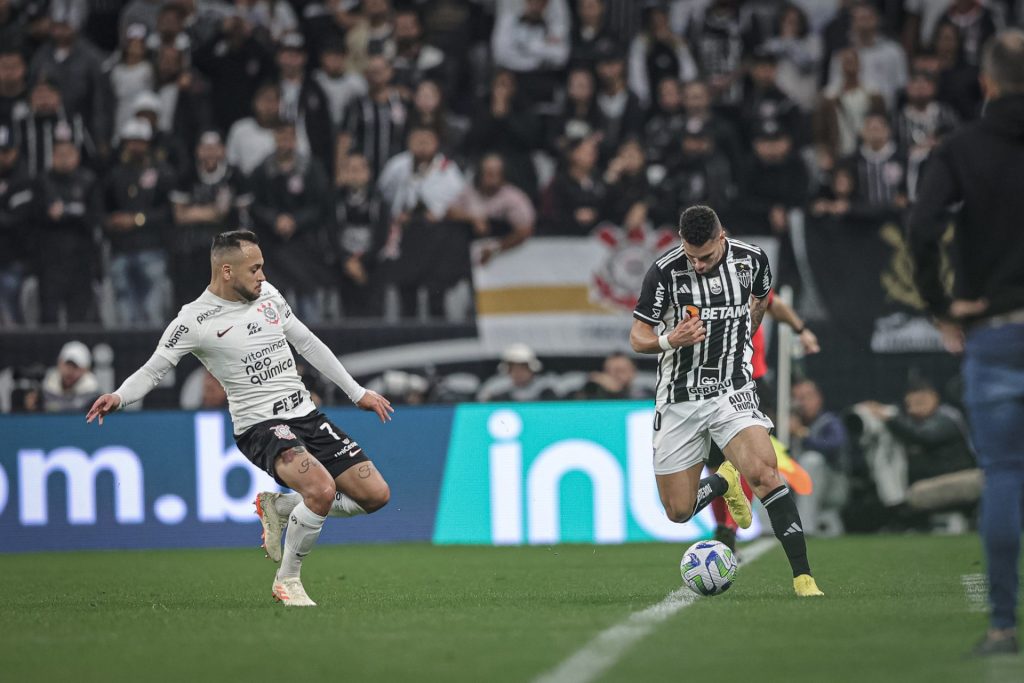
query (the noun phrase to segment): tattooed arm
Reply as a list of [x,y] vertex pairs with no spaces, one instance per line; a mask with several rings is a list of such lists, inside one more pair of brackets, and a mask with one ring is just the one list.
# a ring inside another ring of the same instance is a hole
[[769,297],[759,298],[752,296],[750,305],[751,325],[751,338],[759,327],[761,323],[769,302]]

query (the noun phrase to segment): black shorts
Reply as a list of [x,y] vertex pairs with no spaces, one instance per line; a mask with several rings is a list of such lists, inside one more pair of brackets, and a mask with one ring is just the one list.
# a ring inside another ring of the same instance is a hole
[[353,466],[369,460],[362,448],[356,442],[316,409],[306,417],[268,420],[252,426],[235,439],[239,450],[255,465],[271,476],[284,487],[288,485],[279,479],[275,470],[275,460],[281,452],[300,445],[306,448],[328,471],[335,478]]

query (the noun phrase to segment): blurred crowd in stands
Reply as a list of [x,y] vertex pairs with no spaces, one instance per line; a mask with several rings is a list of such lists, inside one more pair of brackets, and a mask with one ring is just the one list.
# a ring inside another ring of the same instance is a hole
[[984,0],[283,0],[0,0],[0,322],[2,326],[94,322],[110,326],[162,326],[180,305],[199,295],[208,279],[208,246],[213,233],[242,226],[259,233],[270,279],[289,296],[299,315],[314,325],[350,317],[464,318],[472,314],[469,297],[451,296],[468,277],[471,258],[494,259],[533,235],[584,235],[605,222],[640,231],[675,224],[680,207],[700,202],[716,208],[734,234],[773,234],[785,240],[795,209],[820,217],[899,216],[915,198],[917,182],[935,144],[958,125],[977,117],[983,104],[977,76],[981,46],[997,29],[1022,19],[1021,1]]

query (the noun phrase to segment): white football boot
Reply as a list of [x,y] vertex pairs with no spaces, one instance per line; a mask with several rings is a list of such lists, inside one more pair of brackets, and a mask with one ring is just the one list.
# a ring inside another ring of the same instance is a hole
[[259,492],[254,502],[262,527],[262,545],[267,557],[278,563],[282,560],[282,536],[287,523],[287,516],[282,516],[277,512],[276,501],[282,494],[274,492]]
[[303,607],[316,606],[316,603],[310,599],[303,586],[299,577],[281,578],[275,577],[272,588],[272,594],[275,600],[280,602],[287,606]]

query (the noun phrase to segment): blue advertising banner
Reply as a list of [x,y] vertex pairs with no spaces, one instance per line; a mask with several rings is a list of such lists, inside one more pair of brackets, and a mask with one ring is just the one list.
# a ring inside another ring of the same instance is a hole
[[[325,542],[431,541],[441,544],[489,544],[618,543],[634,541],[684,541],[709,536],[714,524],[709,509],[683,526],[669,522],[661,507],[651,465],[652,405],[648,402],[496,404],[399,408],[393,421],[382,426],[374,415],[347,408],[324,411],[364,447],[392,487],[391,504],[371,516],[328,521],[321,539]],[[259,534],[252,501],[259,490],[277,490],[276,483],[246,460],[234,445],[226,412],[142,412],[114,414],[102,427],[86,424],[82,416],[0,416],[0,535],[3,551],[126,548],[259,546]],[[760,533],[756,522],[744,537]]]
[[[274,481],[249,463],[234,446],[228,414],[216,412],[144,412],[113,414],[102,427],[86,424],[82,416],[0,416],[0,533],[5,551],[54,550],[60,549],[259,546],[259,532],[252,501],[259,490],[279,490]],[[397,420],[382,426],[375,416],[352,409],[328,409],[327,414],[362,444],[392,487],[391,504],[374,515],[325,525],[324,542],[376,542],[430,539],[449,438],[452,408],[401,409]]]

